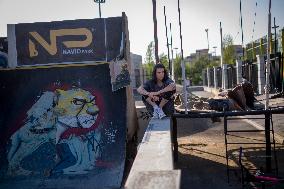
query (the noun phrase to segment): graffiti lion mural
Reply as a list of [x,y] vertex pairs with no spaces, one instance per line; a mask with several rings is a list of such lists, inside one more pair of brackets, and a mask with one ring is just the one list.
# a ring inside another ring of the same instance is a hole
[[[8,152],[8,168],[7,175],[23,175],[36,174],[35,170],[29,170],[21,164],[22,160],[33,153],[45,144],[50,143],[55,146],[55,153],[53,157],[54,165],[45,171],[49,174],[57,172],[64,174],[85,174],[94,168],[97,159],[101,154],[101,145],[100,147],[101,136],[99,118],[100,114],[100,110],[96,102],[96,97],[89,91],[79,88],[73,88],[68,90],[57,89],[53,91],[45,91],[31,107],[26,113],[26,118],[23,125],[11,137],[11,143]],[[75,160],[67,166],[61,166],[62,162],[66,161],[66,157],[63,157],[59,150],[62,145],[67,146],[70,156]]]

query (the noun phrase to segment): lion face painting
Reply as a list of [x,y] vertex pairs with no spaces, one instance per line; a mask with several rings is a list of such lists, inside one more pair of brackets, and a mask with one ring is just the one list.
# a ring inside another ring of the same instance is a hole
[[[48,170],[44,170],[50,174],[52,174],[55,170],[64,174],[87,174],[95,165],[96,158],[100,155],[100,142],[101,134],[99,130],[98,117],[100,113],[99,108],[96,103],[96,97],[90,93],[90,92],[80,88],[73,88],[69,90],[64,90],[58,89],[53,92],[51,91],[45,91],[27,112],[27,117],[24,125],[11,136],[11,146],[8,152],[8,170],[7,174],[12,175],[23,175],[36,174],[35,172],[27,169],[21,165],[21,161],[28,156],[47,143],[51,143],[55,146],[63,145],[67,145],[71,154],[75,160],[73,164],[60,169],[58,165],[64,161],[59,152],[56,152],[54,156],[54,167]],[[68,131],[72,130],[76,130],[68,134]],[[93,127],[96,123],[97,127]]]

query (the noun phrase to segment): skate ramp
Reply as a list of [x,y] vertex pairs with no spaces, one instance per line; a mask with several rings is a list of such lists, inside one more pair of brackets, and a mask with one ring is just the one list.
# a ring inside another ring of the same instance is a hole
[[66,188],[70,189],[87,188],[119,188],[122,182],[126,156],[126,141],[131,141],[137,130],[137,118],[133,98],[132,90],[129,86],[130,52],[128,28],[126,15],[122,12],[122,17],[65,21],[14,24],[8,25],[8,65],[9,69],[0,69],[0,188],[21,188],[25,189],[42,188]]
[[120,188],[124,170],[127,120],[127,88],[123,88],[113,92],[110,80],[108,63],[98,63],[86,65],[71,65],[13,69],[0,71],[0,175],[0,188],[18,189],[59,188],[77,189],[82,188]]

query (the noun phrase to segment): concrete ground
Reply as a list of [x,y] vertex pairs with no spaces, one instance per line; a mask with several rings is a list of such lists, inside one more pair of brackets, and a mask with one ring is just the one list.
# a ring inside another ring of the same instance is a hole
[[[227,172],[226,163],[223,121],[212,123],[210,119],[178,119],[178,136],[179,158],[177,164],[177,168],[182,170],[181,178],[181,188],[208,189],[214,188],[223,189],[228,189],[241,188],[240,175],[240,170],[238,164],[239,147],[243,146],[246,156],[251,156],[258,157],[265,156],[265,144],[258,145],[254,144],[246,145],[228,145],[228,149],[231,159],[229,162],[230,168],[235,169],[231,171],[229,177],[230,181],[228,184],[226,170]],[[264,142],[264,133],[239,133],[228,137],[228,142]],[[277,143],[277,152],[279,175],[284,175],[284,145]],[[254,129],[251,125],[240,120],[229,122],[229,129]],[[258,158],[254,159],[252,157],[247,160],[256,167],[265,166],[265,158]],[[274,161],[272,161],[272,166],[275,167]]]
[[[228,182],[227,174],[225,142],[224,135],[223,121],[214,123],[209,119],[177,119],[178,129],[178,144],[179,158],[175,168],[181,169],[181,188],[204,189],[210,189],[214,188],[223,189],[233,189],[241,188],[240,173],[238,162],[239,147],[242,146],[244,149],[245,158],[248,165],[252,167],[265,167],[265,144],[255,144],[229,145],[228,150],[231,160],[229,160],[229,166],[231,170],[229,176],[230,182]],[[262,132],[258,132],[256,133],[237,133],[232,136],[228,136],[228,141],[233,142],[265,142],[264,133]],[[136,104],[139,120],[140,130],[138,134],[138,140],[141,141],[149,120],[145,115],[146,110],[141,101],[137,101]],[[278,142],[276,145],[276,154],[279,172],[279,176],[284,177],[284,145]],[[242,120],[236,120],[229,123],[229,129],[255,129],[254,125]],[[274,117],[274,127],[277,132],[281,134],[283,127],[283,115]],[[211,96],[212,95],[205,92],[199,91],[195,94],[200,97],[200,94]],[[272,164],[272,168],[276,167],[273,155]]]
[[[273,122],[274,130],[277,136],[278,141],[284,143],[284,114],[274,114],[272,117]],[[282,97],[283,98],[279,97],[281,98],[269,99],[269,105],[271,108],[276,107],[284,107],[284,98]],[[248,123],[249,123],[259,129],[263,129],[264,127],[264,120],[260,119],[249,119]],[[193,91],[192,94],[196,96],[201,97],[207,98],[214,97],[214,94],[209,92],[203,91]],[[257,103],[262,105],[264,107],[266,100],[265,95],[258,95],[260,96],[256,96],[256,98],[258,101]],[[255,118],[260,118],[265,116],[258,115],[254,115],[256,116],[249,116]],[[271,97],[276,94],[270,94],[270,98]]]

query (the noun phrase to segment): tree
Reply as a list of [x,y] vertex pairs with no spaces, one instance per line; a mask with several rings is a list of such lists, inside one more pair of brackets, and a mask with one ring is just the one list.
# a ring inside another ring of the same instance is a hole
[[169,65],[168,58],[166,54],[163,53],[159,55],[160,63],[162,63],[169,72]]
[[202,71],[208,67],[210,68],[215,66],[219,66],[220,64],[219,60],[210,60],[209,61],[208,56],[201,56],[200,58],[190,63],[186,63],[186,74],[190,80],[191,80],[193,85],[200,85],[202,80]]
[[148,46],[146,51],[146,55],[144,60],[143,69],[145,70],[146,74],[146,78],[147,80],[151,78],[152,71],[155,63],[154,62],[154,43],[155,42],[151,41]]
[[181,83],[182,76],[181,61],[181,57],[180,55],[176,55],[176,57],[173,61],[174,70],[175,82],[179,83],[180,85]]
[[154,43],[155,42],[151,41],[148,46],[147,49],[145,58],[144,63],[147,64],[154,64]]
[[224,50],[223,51],[223,59],[225,64],[235,64],[236,56],[235,50],[233,44],[233,38],[230,34],[226,34],[223,39]]

